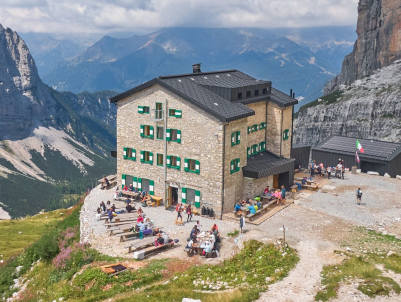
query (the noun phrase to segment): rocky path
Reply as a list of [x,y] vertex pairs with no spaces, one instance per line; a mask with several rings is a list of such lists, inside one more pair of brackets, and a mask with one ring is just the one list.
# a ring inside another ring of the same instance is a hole
[[332,253],[332,248],[330,243],[323,247],[318,241],[302,241],[296,246],[300,260],[295,269],[291,271],[287,277],[280,281],[271,285],[268,291],[262,294],[258,301],[261,302],[295,302],[314,301],[314,297],[318,290],[320,285],[320,274],[323,266],[330,263],[335,262],[339,260]]

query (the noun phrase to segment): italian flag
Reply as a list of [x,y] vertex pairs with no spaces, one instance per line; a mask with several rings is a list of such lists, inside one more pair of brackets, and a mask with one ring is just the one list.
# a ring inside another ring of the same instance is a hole
[[360,151],[358,152],[364,153],[364,150],[360,142],[358,141],[360,140],[356,140],[356,148]]

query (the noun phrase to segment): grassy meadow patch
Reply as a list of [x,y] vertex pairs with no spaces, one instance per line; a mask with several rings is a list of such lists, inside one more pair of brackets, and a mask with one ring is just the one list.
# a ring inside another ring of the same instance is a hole
[[18,255],[26,248],[39,239],[46,230],[53,227],[57,222],[62,220],[65,216],[65,213],[69,210],[63,209],[47,212],[33,216],[29,216],[22,219],[17,219],[0,221],[0,255],[1,253],[0,259],[6,261],[11,257]]

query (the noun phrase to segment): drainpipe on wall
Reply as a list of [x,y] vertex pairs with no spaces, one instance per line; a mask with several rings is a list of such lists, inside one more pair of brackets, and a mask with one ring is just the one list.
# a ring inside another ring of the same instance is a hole
[[294,106],[292,106],[292,117],[291,132],[291,143],[290,156],[291,159],[291,156],[293,144],[293,129],[294,131],[293,127],[294,113]]
[[169,208],[168,207],[167,201],[168,199],[167,176],[167,138],[166,133],[167,135],[167,128],[168,108],[168,101],[166,98],[165,103],[164,122],[164,129],[163,133],[164,143],[164,153],[163,157],[164,171],[164,191],[165,209]]
[[283,109],[281,109],[281,118],[280,133],[280,157],[282,157],[282,147],[283,131]]
[[222,162],[223,160],[222,169],[222,188],[221,205],[221,211],[220,220],[222,220],[223,213],[224,209],[224,194],[225,172],[225,140],[226,126],[224,123],[223,128],[223,147]]

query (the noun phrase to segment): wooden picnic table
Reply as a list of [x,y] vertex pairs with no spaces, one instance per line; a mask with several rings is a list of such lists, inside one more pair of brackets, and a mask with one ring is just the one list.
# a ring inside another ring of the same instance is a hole
[[168,249],[174,246],[176,242],[172,241],[171,242],[163,244],[164,245],[155,246],[153,245],[135,252],[134,255],[134,259],[142,259],[150,255],[166,249]]
[[[117,179],[116,175],[110,175],[108,176],[105,177],[109,180],[110,183],[116,180]],[[104,177],[98,180],[99,183],[103,183],[104,181]]]
[[152,204],[152,206],[160,206],[161,202],[162,204],[163,198],[158,196],[152,195],[150,195],[150,196],[152,200],[153,201],[155,201]]
[[128,191],[124,191],[123,189],[122,194],[123,196],[127,196],[135,199],[141,194],[138,192]]

